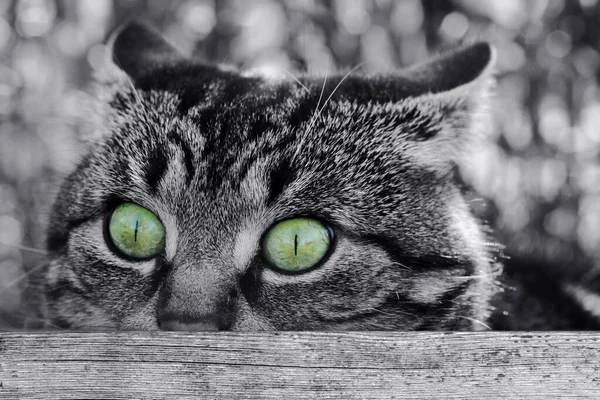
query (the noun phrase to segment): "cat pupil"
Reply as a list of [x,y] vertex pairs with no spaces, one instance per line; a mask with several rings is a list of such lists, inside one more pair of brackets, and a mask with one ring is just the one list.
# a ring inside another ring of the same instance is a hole
[[295,235],[294,240],[294,254],[297,256],[298,237],[298,235]]

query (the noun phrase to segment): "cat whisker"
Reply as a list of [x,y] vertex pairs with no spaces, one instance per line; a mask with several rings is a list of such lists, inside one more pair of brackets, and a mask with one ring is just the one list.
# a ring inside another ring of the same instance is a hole
[[284,70],[286,74],[287,74],[297,82],[300,86],[306,90],[306,92],[310,94],[310,90],[295,76],[290,72],[288,70]]
[[38,249],[31,247],[22,245],[12,244],[8,244],[0,242],[0,246],[2,246],[19,249],[20,250],[27,251],[38,254],[43,255],[47,255],[48,253],[44,250]]
[[41,321],[44,323],[44,327],[47,328],[48,326],[57,330],[63,331],[67,330],[66,329],[57,325],[50,323],[52,322],[45,321]]
[[39,316],[33,309],[17,309],[12,309],[2,310],[0,313],[0,331],[12,331],[16,330],[20,331],[35,330],[41,330],[40,322],[34,323],[38,325],[36,329],[29,328],[35,321],[39,321],[45,324],[47,321]]
[[400,262],[395,262],[395,264],[404,270],[412,272],[413,270],[413,269],[406,265]]
[[464,280],[479,279],[486,278],[491,276],[495,276],[499,275],[495,272],[490,272],[492,273],[474,275],[462,276],[457,276],[451,277],[448,279],[460,280]]
[[303,136],[302,136],[294,154],[293,158],[296,158],[301,150],[306,137],[307,137],[313,126],[316,121],[317,117],[320,115],[319,111],[319,107],[323,96],[327,80],[328,72],[326,69],[323,84],[318,101],[313,114],[307,128],[306,129]]
[[394,313],[386,312],[374,307],[372,307],[367,309],[372,310],[380,313],[385,315],[396,316],[397,316],[397,312],[398,313],[405,315],[408,315],[414,317],[419,317],[416,314],[401,310],[393,310],[395,311]]
[[[58,326],[52,323],[50,318],[32,315],[21,310],[14,311],[23,316],[23,329],[26,329],[25,325],[31,321],[37,321],[44,324],[44,328],[37,329],[35,330],[40,330],[46,328],[52,328],[63,331],[70,330],[88,331],[99,330],[116,330],[116,327],[111,325],[97,325],[87,326],[77,329],[71,329]],[[82,315],[79,314],[61,314],[61,318],[68,320],[72,319],[76,319]]]
[[357,65],[351,69],[345,74],[326,100],[322,107],[321,108],[318,112],[319,112],[319,115],[327,105],[333,96],[342,84],[350,75],[364,64],[364,62],[362,62]]
[[26,272],[22,274],[18,277],[14,279],[0,288],[0,292],[2,292],[9,289],[17,284],[32,274],[36,271],[46,266],[46,264],[42,263],[40,263],[40,264],[30,269]]
[[[32,320],[37,321],[43,324],[43,328],[37,329],[35,330],[39,330],[46,329],[49,327],[53,328],[57,330],[65,330],[65,329],[59,326],[52,323],[49,319],[31,316],[26,316],[26,320],[23,322],[26,324],[28,322],[27,320]],[[24,327],[22,328],[26,329],[25,325]]]
[[310,130],[315,121],[319,114],[319,109],[326,85],[328,75],[328,71],[326,70],[325,72],[323,84],[319,97],[318,101],[316,106],[312,117],[308,127],[306,131],[306,133],[310,132]]
[[142,107],[144,110],[145,111],[146,111],[140,95],[132,80],[129,76],[127,76],[127,80],[132,90],[135,97],[138,102]]
[[387,315],[393,315],[393,314],[385,312],[377,308],[373,307],[367,309],[374,311],[375,311],[382,314]]
[[142,113],[149,119],[151,118],[151,114],[148,110],[144,102],[143,101],[141,96],[139,92],[135,86],[131,78],[127,77],[132,90],[138,104],[141,109]]
[[460,316],[457,317],[464,319],[465,319],[480,325],[487,329],[488,330],[493,330],[490,326],[481,321],[474,318],[463,316],[458,315]]

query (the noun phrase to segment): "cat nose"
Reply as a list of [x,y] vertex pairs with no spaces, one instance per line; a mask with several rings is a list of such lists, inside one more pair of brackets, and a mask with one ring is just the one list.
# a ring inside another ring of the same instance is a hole
[[158,325],[161,330],[174,331],[214,331],[227,330],[228,324],[221,318],[213,314],[191,317],[179,316],[172,314],[166,314],[158,318]]

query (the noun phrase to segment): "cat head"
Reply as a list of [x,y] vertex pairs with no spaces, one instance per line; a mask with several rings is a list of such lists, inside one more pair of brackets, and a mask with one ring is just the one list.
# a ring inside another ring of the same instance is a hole
[[456,182],[454,172],[486,130],[488,99],[492,84],[493,49],[485,42],[463,47],[411,68],[388,74],[365,74],[355,71],[273,80],[186,58],[157,33],[140,23],[128,23],[112,40],[111,64],[100,80],[102,85],[94,139],[86,156],[65,181],[53,209],[48,234],[49,263],[46,294],[48,319],[57,327],[127,329],[337,330],[342,329],[471,329],[487,317],[489,298],[493,292],[492,253]]

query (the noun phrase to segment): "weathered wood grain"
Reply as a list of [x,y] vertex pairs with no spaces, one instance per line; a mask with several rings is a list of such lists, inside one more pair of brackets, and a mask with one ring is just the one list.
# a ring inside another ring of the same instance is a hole
[[337,398],[460,399],[515,398],[523,399],[600,398],[600,333],[400,333],[214,333],[136,332],[132,333],[0,333],[0,399],[25,399],[146,398],[150,399],[243,398]]

